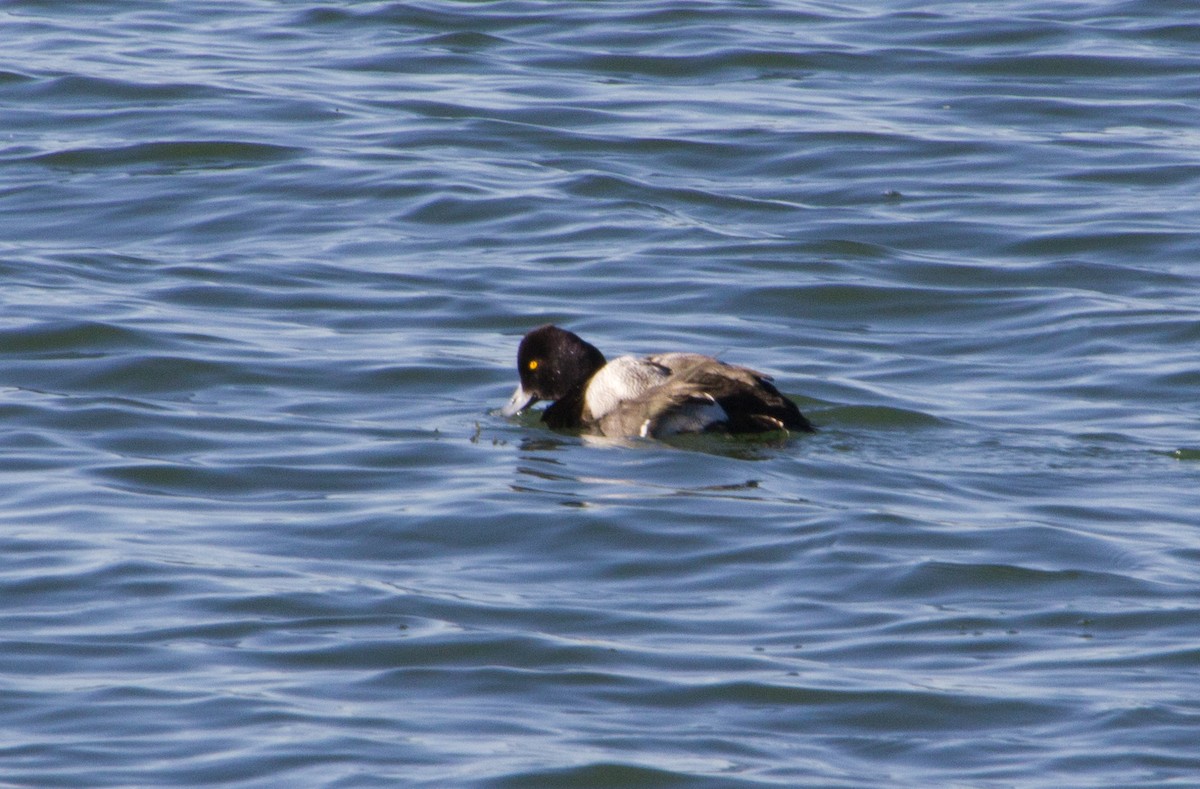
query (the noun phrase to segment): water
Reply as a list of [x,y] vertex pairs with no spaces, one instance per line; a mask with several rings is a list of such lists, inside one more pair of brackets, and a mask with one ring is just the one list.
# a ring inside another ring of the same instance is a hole
[[[1196,425],[1200,371],[1200,139],[1196,132],[1200,27],[1188,2],[696,3],[54,3],[32,0],[0,6],[0,550],[0,781],[8,785],[461,786],[465,787],[1156,786],[1200,783],[1200,437]],[[822,431],[782,443],[736,440],[606,446],[493,414],[511,390],[519,335],[553,319],[612,354],[691,348],[770,371]]]

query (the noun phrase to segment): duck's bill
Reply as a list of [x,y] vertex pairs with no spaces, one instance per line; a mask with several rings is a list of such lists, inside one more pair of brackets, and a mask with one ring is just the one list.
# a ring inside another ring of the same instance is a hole
[[519,383],[509,401],[500,411],[503,416],[507,417],[511,417],[524,410],[536,402],[538,398],[532,394],[526,392]]

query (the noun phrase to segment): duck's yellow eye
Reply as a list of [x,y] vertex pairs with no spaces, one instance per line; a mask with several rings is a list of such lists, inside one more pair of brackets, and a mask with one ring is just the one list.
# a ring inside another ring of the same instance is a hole
[[528,369],[532,371],[537,369],[539,364],[537,360],[531,360],[528,364]]

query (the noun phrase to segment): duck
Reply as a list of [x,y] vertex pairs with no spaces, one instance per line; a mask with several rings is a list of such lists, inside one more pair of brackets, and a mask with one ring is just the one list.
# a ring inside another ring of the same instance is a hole
[[499,412],[510,418],[542,400],[551,402],[540,418],[551,429],[574,430],[616,438],[660,438],[687,433],[760,433],[780,431],[815,432],[815,428],[792,401],[780,393],[768,376],[747,367],[728,364],[711,356],[687,352],[670,352],[639,357],[621,356],[608,361],[598,349],[574,333],[549,323],[525,333],[518,347],[517,362],[519,382],[507,404]]

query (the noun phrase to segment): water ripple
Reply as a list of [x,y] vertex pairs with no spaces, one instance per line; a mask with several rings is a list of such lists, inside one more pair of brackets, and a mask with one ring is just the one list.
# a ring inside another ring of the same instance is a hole
[[[1052,780],[1106,787],[1187,782],[1200,770],[1194,751],[1198,542],[1196,188],[1194,25],[1175,7],[1132,2],[902,5],[881,9],[786,3],[497,4],[155,4],[115,0],[91,7],[30,1],[6,4],[0,152],[0,520],[0,657],[5,780],[20,785],[793,786],[1040,786]],[[689,348],[766,370],[819,426],[817,434],[765,440],[696,435],[671,442],[601,440],[546,430],[535,413],[503,419],[520,335],[547,320],[575,329],[610,356]]]

